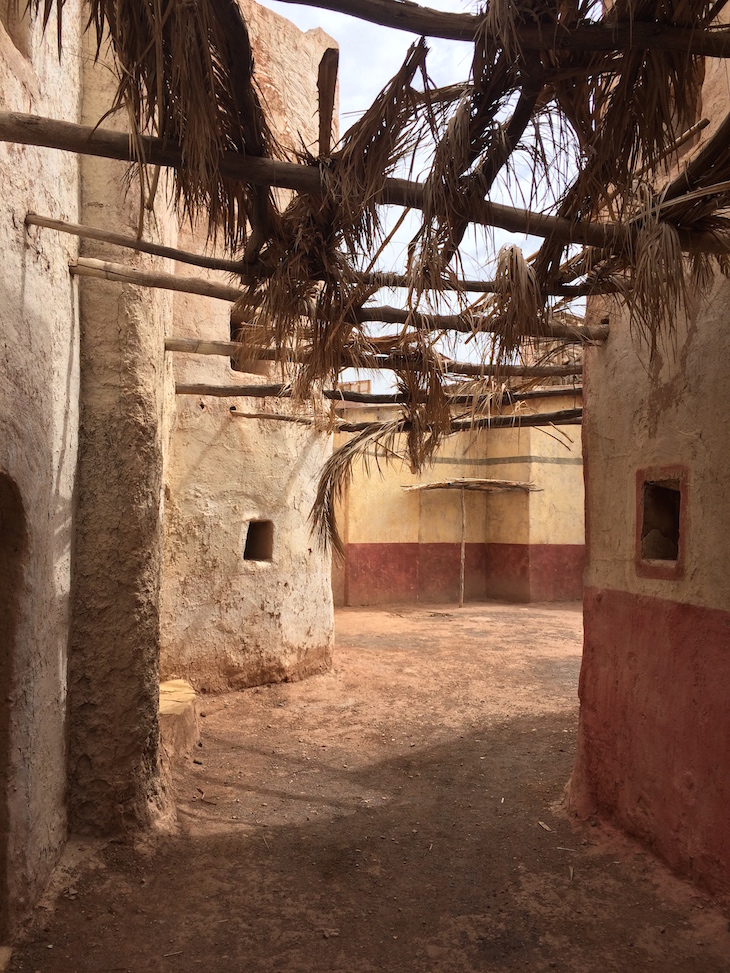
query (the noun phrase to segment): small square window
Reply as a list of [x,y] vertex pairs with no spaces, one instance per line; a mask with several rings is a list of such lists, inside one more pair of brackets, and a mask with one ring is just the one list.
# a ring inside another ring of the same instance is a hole
[[271,561],[273,554],[273,545],[274,533],[273,522],[266,520],[251,521],[247,530],[243,556],[244,560],[263,561]]
[[647,560],[676,561],[679,553],[681,494],[678,479],[664,481],[648,481],[643,484],[643,501],[641,539],[641,551],[642,559]]
[[646,577],[669,580],[683,578],[685,557],[687,552],[688,496],[688,472],[686,467],[677,465],[638,470],[636,474],[636,534],[635,563],[637,574]]

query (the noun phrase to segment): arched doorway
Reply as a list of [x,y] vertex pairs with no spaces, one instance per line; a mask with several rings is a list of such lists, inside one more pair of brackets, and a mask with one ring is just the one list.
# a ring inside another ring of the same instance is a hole
[[9,919],[8,847],[10,825],[8,807],[11,744],[10,729],[18,620],[24,558],[26,547],[26,525],[22,502],[16,485],[10,477],[0,472],[0,943],[7,938]]

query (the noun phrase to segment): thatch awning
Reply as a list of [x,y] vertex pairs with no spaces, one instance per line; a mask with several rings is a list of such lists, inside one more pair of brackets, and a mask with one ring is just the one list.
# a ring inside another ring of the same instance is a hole
[[433,481],[412,485],[402,485],[401,489],[407,492],[452,489],[492,493],[497,492],[533,492],[540,489],[531,482],[494,479],[472,478],[455,478],[444,481]]
[[[0,115],[0,138],[172,168],[179,212],[204,217],[230,253],[200,265],[239,273],[241,288],[213,284],[234,301],[241,355],[248,359],[274,357],[294,374],[293,395],[303,401],[324,382],[335,388],[343,366],[388,367],[396,374],[401,412],[396,430],[406,433],[408,458],[415,469],[427,462],[442,437],[464,422],[485,423],[504,392],[536,380],[524,370],[580,365],[568,344],[604,339],[607,328],[589,329],[576,320],[571,301],[580,295],[612,294],[628,308],[635,333],[644,337],[652,354],[688,300],[707,286],[715,270],[726,271],[730,252],[730,114],[707,138],[696,113],[706,57],[730,58],[730,28],[719,22],[724,0],[539,0],[491,0],[480,14],[447,14],[401,0],[318,0],[320,5],[385,25],[422,33],[382,93],[334,147],[329,143],[337,60],[329,51],[319,70],[319,143],[294,155],[275,144],[257,93],[249,35],[236,0],[85,0],[100,44],[108,31],[120,70],[116,106],[125,106],[136,127],[127,135],[16,115]],[[462,241],[470,224],[542,236],[539,252],[526,258],[516,245],[491,254],[486,238],[484,264],[496,268],[481,281],[467,282],[459,272]],[[456,38],[472,45],[471,67],[464,83],[439,92],[429,80],[427,35]],[[473,408],[467,415],[449,398],[442,340],[454,333],[467,335],[476,359]],[[405,268],[382,268],[378,263],[390,236],[382,215],[386,204],[408,208],[421,214]],[[319,523],[326,524],[343,472],[330,469],[329,494],[320,498]],[[381,286],[404,287],[403,307],[369,304]],[[78,260],[73,272],[129,278],[127,270]],[[396,431],[359,433],[348,458],[375,442],[394,442]],[[63,0],[31,0],[31,9],[45,18],[63,9]],[[428,174],[420,182],[401,178],[417,158],[428,160]],[[274,206],[271,186],[293,189],[294,197],[282,212]],[[674,178],[680,146],[689,146],[699,139],[684,170]],[[55,229],[84,234],[84,228],[55,225]],[[494,190],[500,180],[507,204]],[[531,186],[517,175],[531,171]],[[181,288],[172,280],[153,285]]]

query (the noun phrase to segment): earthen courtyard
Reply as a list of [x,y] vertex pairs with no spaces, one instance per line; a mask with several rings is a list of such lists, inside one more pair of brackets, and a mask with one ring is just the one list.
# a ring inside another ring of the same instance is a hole
[[563,790],[573,767],[582,633],[581,609],[576,604],[517,606],[494,602],[476,605],[342,609],[337,613],[334,669],[313,679],[201,698],[201,743],[174,770],[179,820],[174,832],[137,842],[71,843],[53,886],[12,957],[12,973],[66,973],[224,970],[258,971],[531,971],[713,973],[727,970],[730,944],[727,918],[699,889],[672,875],[646,850],[595,821],[577,825],[562,809]]

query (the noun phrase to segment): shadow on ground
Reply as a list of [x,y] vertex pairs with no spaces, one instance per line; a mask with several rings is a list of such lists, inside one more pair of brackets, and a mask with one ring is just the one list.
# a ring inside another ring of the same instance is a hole
[[[38,914],[10,966],[14,972],[199,971],[389,973],[399,971],[573,971],[577,973],[691,973],[726,973],[730,966],[730,935],[726,919],[701,892],[671,876],[647,853],[596,824],[578,827],[556,808],[572,766],[576,720],[574,693],[580,649],[555,654],[553,668],[544,654],[510,667],[484,648],[481,660],[464,641],[435,648],[432,640],[427,654],[433,660],[410,703],[399,681],[406,678],[404,660],[372,672],[368,693],[362,694],[363,647],[344,650],[335,673],[303,684],[248,691],[209,702],[202,745],[178,773],[180,832],[143,849],[112,843],[79,871],[52,911]],[[507,717],[510,677],[524,685],[526,664],[532,682],[543,687],[554,711],[545,713],[539,697],[530,713]],[[469,666],[468,683],[473,689],[477,670],[488,673],[460,728],[441,678],[450,677],[450,691],[458,692],[458,673]],[[499,700],[491,699],[496,670],[503,674]]]

